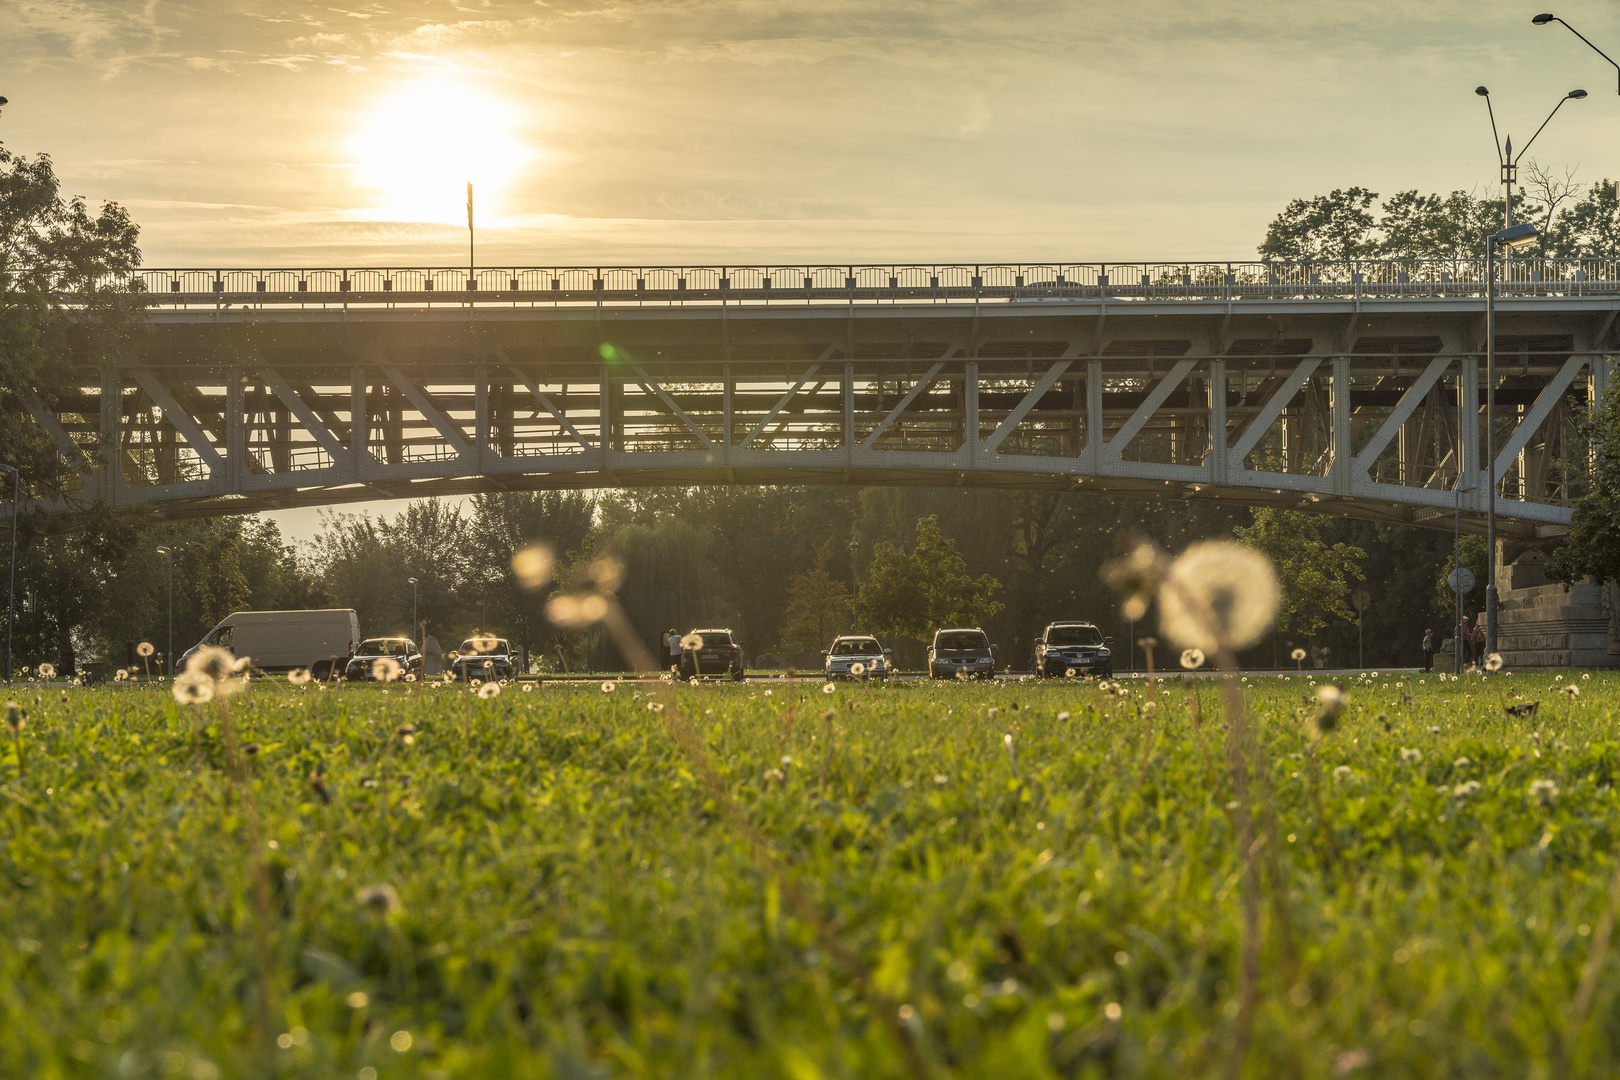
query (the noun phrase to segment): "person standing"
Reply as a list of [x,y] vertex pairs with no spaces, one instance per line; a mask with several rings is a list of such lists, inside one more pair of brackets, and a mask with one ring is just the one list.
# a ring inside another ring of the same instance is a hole
[[1486,635],[1483,619],[1476,619],[1471,636],[1471,654],[1476,665],[1482,665],[1485,658]]
[[1422,642],[1422,651],[1424,655],[1424,673],[1433,672],[1433,659],[1435,650],[1434,631],[1430,628],[1425,630]]
[[1464,666],[1470,661],[1471,641],[1471,629],[1467,616],[1461,616],[1457,625],[1454,640],[1454,654]]
[[680,659],[681,647],[681,636],[673,629],[668,629],[665,634],[667,658],[666,665],[672,668],[678,668]]

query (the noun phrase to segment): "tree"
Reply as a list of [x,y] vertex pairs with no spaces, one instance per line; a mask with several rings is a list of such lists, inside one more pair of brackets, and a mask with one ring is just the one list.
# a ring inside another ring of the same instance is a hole
[[[49,436],[28,418],[26,395],[68,385],[73,368],[109,364],[128,349],[143,324],[143,306],[130,273],[140,265],[139,230],[124,208],[108,202],[93,214],[83,198],[62,199],[50,157],[15,156],[0,145],[0,393],[8,406],[0,411],[0,455],[21,469],[24,485],[36,495],[67,495],[78,483],[78,477],[60,455]],[[71,310],[60,299],[69,292],[75,298]]]
[[521,648],[526,659],[535,655],[536,647],[547,651],[557,638],[543,612],[550,589],[525,589],[519,585],[511,565],[517,552],[533,544],[545,544],[558,558],[583,549],[590,535],[596,508],[595,500],[587,493],[570,491],[504,492],[474,496],[470,529],[470,579],[466,591],[486,601],[492,625],[487,629],[502,633]]
[[1583,197],[1559,214],[1542,246],[1550,254],[1566,257],[1585,256],[1611,256],[1620,249],[1620,186],[1605,178],[1592,186]]
[[1593,457],[1587,489],[1574,504],[1570,531],[1544,565],[1548,577],[1565,585],[1566,590],[1579,581],[1588,578],[1601,585],[1620,580],[1620,380],[1610,382],[1596,408],[1581,422],[1582,433],[1591,440]]
[[935,514],[916,520],[916,546],[909,552],[885,540],[876,545],[868,580],[862,591],[861,606],[874,630],[923,641],[939,627],[982,625],[1004,606],[991,597],[1002,585],[987,573],[975,579],[968,574],[965,560],[956,550],[955,542],[943,536]]
[[849,623],[852,610],[850,590],[842,581],[829,573],[827,567],[833,556],[834,540],[830,538],[816,549],[811,568],[795,576],[789,589],[789,602],[784,636],[789,643],[807,652],[814,653],[825,647],[835,632]]
[[1321,537],[1321,519],[1303,512],[1271,509],[1252,510],[1253,525],[1232,530],[1239,540],[1263,552],[1275,566],[1283,596],[1274,626],[1278,633],[1292,633],[1305,640],[1318,633],[1334,618],[1355,621],[1348,604],[1350,585],[1365,578],[1359,564],[1367,558],[1364,549],[1345,543],[1327,544]]
[[251,591],[241,565],[241,537],[239,523],[230,520],[214,534],[206,548],[199,583],[204,622],[214,625],[232,613],[247,608]]
[[1387,258],[1452,259],[1485,256],[1485,234],[1499,226],[1503,212],[1502,200],[1483,200],[1466,191],[1456,190],[1445,196],[1436,194],[1422,195],[1414,189],[1396,194],[1382,204],[1378,230],[1382,235],[1376,253]]
[[1345,261],[1369,256],[1378,249],[1374,235],[1375,219],[1369,208],[1378,197],[1377,193],[1357,186],[1347,189],[1336,189],[1327,195],[1291,200],[1270,224],[1258,251],[1263,259],[1286,261]]

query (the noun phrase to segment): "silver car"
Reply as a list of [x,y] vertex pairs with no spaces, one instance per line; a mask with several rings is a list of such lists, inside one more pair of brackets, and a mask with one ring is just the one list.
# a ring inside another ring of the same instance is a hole
[[[884,649],[875,638],[864,635],[847,635],[836,638],[829,649],[823,651],[825,662],[825,675],[828,679],[861,677],[883,679],[887,676],[890,666],[889,657],[892,650]],[[859,673],[852,670],[857,663],[862,668]]]

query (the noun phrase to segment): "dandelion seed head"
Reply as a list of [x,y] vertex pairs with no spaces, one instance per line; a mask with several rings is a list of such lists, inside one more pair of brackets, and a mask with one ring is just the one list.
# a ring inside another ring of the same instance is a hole
[[866,673],[866,668],[864,664],[860,662],[854,662],[849,669],[851,675],[858,678],[862,676]]
[[604,693],[612,693],[615,689],[615,684],[611,681],[604,681],[601,685],[601,691]]
[[694,633],[688,633],[680,639],[680,648],[685,651],[694,651],[702,647],[702,639],[701,635]]
[[485,682],[478,689],[477,694],[480,699],[490,699],[496,697],[502,692],[502,688],[495,682]]
[[625,579],[625,566],[620,560],[610,557],[603,557],[592,562],[589,569],[590,578],[598,589],[609,594],[616,594]]
[[181,704],[194,705],[207,703],[214,698],[216,683],[212,680],[191,671],[186,671],[175,679],[171,688],[175,700]]
[[1290,652],[1290,658],[1296,662],[1304,660],[1307,655],[1306,650],[1297,646]]
[[287,679],[290,684],[295,685],[304,685],[308,683],[312,680],[312,674],[308,668],[295,668],[287,674]]
[[401,673],[401,665],[391,657],[378,657],[371,662],[370,669],[371,677],[379,681],[390,682],[397,680]]
[[1501,670],[1504,664],[1504,660],[1500,653],[1491,653],[1486,660],[1484,666],[1487,671],[1495,672]]
[[1122,612],[1127,619],[1134,622],[1141,619],[1158,590],[1165,573],[1166,561],[1161,551],[1150,541],[1140,537],[1124,537],[1121,541],[1119,557],[1102,565],[1101,574],[1104,581],[1123,596]]
[[138,655],[144,658],[148,658],[155,654],[155,647],[149,642],[142,642],[138,645],[136,650]]
[[197,650],[186,663],[184,671],[216,683],[228,678],[233,672],[236,659],[229,650],[213,646],[207,646]]
[[1403,761],[1409,763],[1421,763],[1422,759],[1422,754],[1419,749],[1402,747],[1400,752]]
[[1182,667],[1189,670],[1195,670],[1204,664],[1206,657],[1202,650],[1195,648],[1188,648],[1182,652],[1180,662]]
[[823,694],[832,694],[835,690],[834,683],[828,682],[823,685],[822,690]]
[[1264,555],[1244,545],[1226,541],[1210,541],[1193,544],[1171,566],[1158,596],[1164,635],[1185,647],[1211,651],[1222,647],[1240,649],[1256,641],[1273,620],[1280,600],[1280,591],[1272,565]]
[[39,678],[47,681],[56,677],[56,671],[55,666],[47,661],[38,665],[36,670]]

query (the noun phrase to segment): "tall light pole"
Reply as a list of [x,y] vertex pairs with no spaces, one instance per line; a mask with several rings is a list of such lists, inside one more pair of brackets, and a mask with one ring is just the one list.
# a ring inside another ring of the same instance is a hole
[[1486,656],[1497,652],[1497,619],[1498,597],[1496,579],[1496,549],[1495,538],[1497,493],[1494,430],[1494,364],[1495,346],[1494,297],[1496,252],[1498,247],[1512,250],[1534,244],[1540,235],[1532,223],[1521,223],[1488,235],[1486,239],[1487,249],[1486,341],[1487,347],[1486,396],[1487,427],[1486,478],[1488,496],[1486,616]]
[[852,588],[851,599],[852,624],[851,631],[857,631],[859,626],[857,601],[858,595],[858,554],[860,547],[859,539],[852,539],[848,544],[851,555]]
[[[11,521],[10,558],[10,578],[8,588],[7,638],[5,662],[5,679],[8,686],[12,683],[14,609],[15,578],[18,514],[20,494],[20,473],[14,466],[0,464],[0,470],[10,474],[13,479],[13,491]],[[0,96],[0,105],[5,104],[5,99]]]
[[174,676],[173,631],[173,552],[171,547],[164,545],[159,545],[156,549],[157,553],[165,557],[167,568],[168,592],[168,643],[165,658],[170,677]]
[[[1557,22],[1563,25],[1613,66],[1617,68],[1617,93],[1620,93],[1620,64],[1611,58],[1562,19],[1550,13],[1537,14],[1532,19],[1533,24],[1543,26],[1553,22]],[[1,104],[4,99],[0,99]]]
[[1571,90],[1558,103],[1525,145],[1515,155],[1509,135],[1504,145],[1498,136],[1488,90],[1486,86],[1477,86],[1475,93],[1485,99],[1498,151],[1502,182],[1505,188],[1504,229],[1513,226],[1512,216],[1513,202],[1512,191],[1518,165],[1534,140],[1546,126],[1565,101],[1583,99],[1588,96],[1584,89]]
[[418,632],[418,578],[414,576],[407,578],[413,589],[413,608],[412,639],[414,641]]

